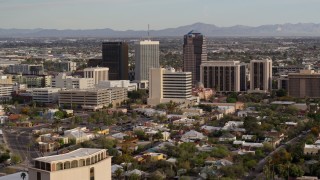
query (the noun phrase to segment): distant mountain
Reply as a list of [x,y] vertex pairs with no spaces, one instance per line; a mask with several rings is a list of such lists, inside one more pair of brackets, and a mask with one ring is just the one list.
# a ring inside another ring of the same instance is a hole
[[[182,36],[188,32],[192,30],[196,30],[202,33],[206,36],[211,37],[234,36],[279,36],[320,36],[320,24],[309,23],[287,24],[265,25],[255,27],[238,25],[229,27],[219,27],[215,25],[208,24],[202,23],[195,23],[195,24],[183,26],[175,28],[171,28],[159,30],[151,30],[149,34],[153,37],[178,36]],[[43,29],[37,28],[39,29],[0,29],[0,37],[4,38],[5,37],[120,37],[146,37],[147,33],[146,31],[134,31],[136,30],[119,31],[113,30],[109,28],[103,29],[75,30],[71,30]]]

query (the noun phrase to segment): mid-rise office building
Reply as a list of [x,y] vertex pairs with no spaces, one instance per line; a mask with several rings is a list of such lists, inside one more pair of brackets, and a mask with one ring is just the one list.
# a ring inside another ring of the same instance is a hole
[[58,75],[53,78],[52,79],[52,87],[60,88],[65,89],[87,89],[94,88],[94,79],[92,78],[78,78],[70,76],[67,76],[66,73],[59,73]]
[[32,75],[13,75],[13,82],[15,82],[21,84],[26,84],[28,88],[37,88],[46,87],[50,87],[52,83],[52,76],[46,75],[38,75],[40,76]]
[[128,80],[110,80],[108,81],[100,81],[99,84],[96,85],[97,88],[113,88],[117,87],[126,88],[129,90],[127,91],[132,91],[137,90],[137,83],[132,83]]
[[183,71],[192,73],[192,83],[194,87],[198,81],[199,83],[200,81],[200,67],[201,63],[207,61],[207,51],[206,38],[200,33],[196,31],[190,31],[188,34],[184,35],[183,54]]
[[320,98],[320,73],[317,73],[313,70],[302,70],[298,73],[292,73],[288,75],[289,82],[288,95],[293,97],[300,98]]
[[107,153],[105,149],[80,148],[71,152],[64,154],[42,157],[34,159],[34,164],[28,170],[29,180],[62,180],[66,179],[71,180],[82,180],[86,179],[91,180],[111,180],[111,157]]
[[102,66],[104,67],[108,67],[109,69],[109,79],[112,80],[128,80],[128,52],[128,44],[125,42],[104,42],[102,45]]
[[69,72],[76,71],[77,67],[77,66],[76,62],[68,61],[64,61],[60,62],[57,62],[55,65],[55,67],[56,71],[61,72]]
[[278,85],[277,89],[283,89],[287,91],[288,91],[289,86],[289,82],[288,75],[283,75],[281,76],[277,79]]
[[243,64],[238,61],[209,61],[202,63],[200,69],[200,80],[203,84],[205,88],[210,88],[214,89],[218,92],[236,92],[245,91],[247,90],[246,86],[247,82],[246,74],[246,64]]
[[93,88],[95,89],[78,89],[64,90],[59,92],[59,107],[78,108],[87,109],[91,110],[95,110],[100,109],[104,107],[108,107],[111,103],[113,106],[117,106],[127,99],[127,89],[125,88],[107,88],[103,89],[97,88]]
[[39,65],[35,64],[16,64],[14,65],[9,65],[8,68],[8,73],[11,74],[15,74],[32,75],[43,75],[44,73],[44,68],[42,64]]
[[32,89],[32,97],[34,102],[42,103],[46,103],[50,104],[55,103],[58,101],[58,94],[60,90],[60,88],[53,88],[47,87],[49,88],[36,88]]
[[158,68],[160,67],[159,58],[159,41],[158,41],[144,40],[146,41],[141,41],[135,42],[135,81],[139,83],[144,83],[143,87],[147,87],[144,85],[148,83],[146,83],[149,79],[149,69],[152,68]]
[[11,85],[6,85],[2,84],[1,86],[0,84],[0,99],[4,100],[5,99],[11,99],[13,91],[13,87],[12,83]]
[[192,99],[192,77],[191,72],[177,72],[173,69],[155,68],[151,68],[150,70],[149,83],[150,81],[149,88],[149,92],[148,105],[155,105],[172,101],[177,102],[186,102]]
[[84,71],[84,77],[87,78],[93,78],[94,80],[94,84],[98,84],[100,81],[104,81],[109,80],[109,68],[105,67],[98,67],[94,68],[85,68]]
[[264,93],[269,92],[272,90],[272,60],[270,59],[266,59],[264,60],[251,60],[250,63],[250,92]]
[[12,75],[1,75],[0,78],[0,85],[6,84],[4,85],[9,84],[13,84]]

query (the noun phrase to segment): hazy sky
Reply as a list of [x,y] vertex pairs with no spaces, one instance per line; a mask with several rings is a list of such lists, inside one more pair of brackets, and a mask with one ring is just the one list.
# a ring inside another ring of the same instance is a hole
[[46,28],[69,29],[81,29],[110,28],[118,30],[123,30],[132,29],[137,30],[146,29],[149,23],[152,29],[162,29],[170,27],[177,27],[182,25],[186,25],[198,22],[213,24],[220,26],[245,25],[256,26],[266,24],[289,23],[297,23],[301,22],[306,23],[320,23],[320,0],[0,0],[0,28]]

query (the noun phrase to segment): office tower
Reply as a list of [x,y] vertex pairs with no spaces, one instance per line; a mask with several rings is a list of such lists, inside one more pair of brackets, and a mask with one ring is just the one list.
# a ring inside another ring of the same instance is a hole
[[108,67],[109,69],[109,79],[112,80],[128,80],[128,44],[125,42],[104,42],[102,45],[102,66],[104,67]]
[[192,82],[191,84],[192,77],[191,72],[177,72],[173,69],[155,68],[150,68],[149,85],[149,92],[148,105],[156,105],[160,103],[163,103],[171,101],[178,102],[184,102],[192,97]]
[[109,72],[109,68],[103,67],[98,67],[94,68],[85,68],[84,71],[84,77],[87,78],[92,78],[94,79],[94,83],[97,84],[101,81],[105,81],[110,79],[107,78],[109,77],[108,72]]
[[183,54],[183,71],[192,73],[192,82],[193,86],[198,82],[200,82],[200,67],[201,63],[207,61],[207,52],[206,39],[201,33],[194,31],[190,31],[188,34],[184,35]]
[[159,60],[159,41],[143,40],[145,41],[141,41],[135,42],[135,81],[139,83],[150,80],[149,79],[149,69],[152,68],[158,68],[160,67]]
[[293,97],[300,98],[308,98],[306,97],[313,98],[319,98],[320,96],[320,73],[313,72],[315,71],[313,70],[301,70],[300,73],[292,73],[288,75],[289,82],[288,87],[288,95]]
[[34,161],[34,165],[28,168],[28,174],[30,180],[62,180],[66,179],[75,180],[80,180],[84,179],[93,180],[111,180],[111,157],[107,155],[106,149],[81,148],[68,153],[50,156],[35,158]]
[[200,67],[200,80],[203,84],[205,88],[212,88],[216,90],[218,92],[235,92],[246,91],[246,65],[242,64],[238,61],[209,61],[202,63]]
[[270,59],[267,59],[263,60],[251,60],[250,63],[250,92],[266,93],[272,90],[272,60]]
[[52,85],[50,86],[54,87],[66,89],[85,89],[94,88],[94,79],[92,78],[79,78],[65,75],[67,74],[65,73],[59,73],[58,75],[53,78],[52,79]]

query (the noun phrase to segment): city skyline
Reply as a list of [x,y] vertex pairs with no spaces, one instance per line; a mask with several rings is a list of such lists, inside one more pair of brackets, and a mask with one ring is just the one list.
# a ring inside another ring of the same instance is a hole
[[27,3],[20,0],[14,0],[10,1],[4,0],[0,0],[0,18],[1,28],[24,28],[28,29],[39,28],[70,29],[82,29],[111,28],[117,30],[142,30],[147,29],[147,24],[151,24],[151,28],[156,30],[200,22],[211,24],[224,27],[239,25],[257,26],[267,24],[300,23],[320,23],[318,18],[320,14],[317,10],[320,4],[320,2],[315,0],[284,0],[280,1],[274,0],[265,1],[261,0],[256,1],[246,0],[239,1],[231,0],[222,1],[214,0],[204,0],[199,3],[199,1],[191,0],[158,1],[152,0],[87,0],[57,0],[53,1],[43,0],[31,0]]

